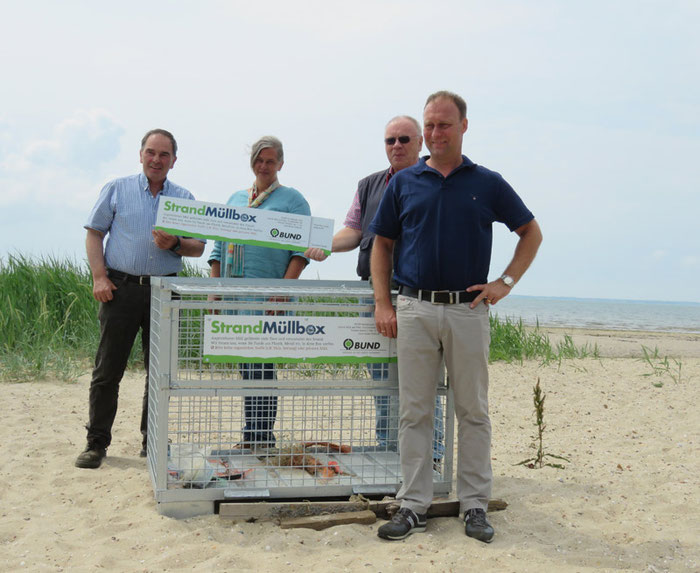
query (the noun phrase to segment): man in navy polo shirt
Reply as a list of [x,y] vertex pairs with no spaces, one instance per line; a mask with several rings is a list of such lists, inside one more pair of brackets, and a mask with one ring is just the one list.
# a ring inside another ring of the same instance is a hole
[[[433,497],[431,451],[433,406],[436,390],[434,380],[444,358],[454,396],[458,428],[457,494],[465,522],[466,535],[489,543],[495,534],[485,515],[493,479],[490,460],[491,427],[488,412],[488,357],[490,340],[488,306],[507,296],[534,259],[542,239],[538,223],[512,188],[499,174],[477,165],[462,155],[463,136],[467,129],[466,102],[458,95],[443,90],[428,97],[424,110],[424,142],[432,154],[393,176],[369,230],[376,234],[371,261],[376,306],[375,317],[378,332],[397,339],[400,400],[399,444],[403,478],[403,484],[397,496],[402,508],[377,532],[380,537],[391,540],[402,539],[411,533],[425,530],[427,511]],[[513,258],[500,277],[488,283],[493,222],[502,222],[519,236]],[[400,285],[396,311],[391,304],[389,283],[394,250],[394,280]]]

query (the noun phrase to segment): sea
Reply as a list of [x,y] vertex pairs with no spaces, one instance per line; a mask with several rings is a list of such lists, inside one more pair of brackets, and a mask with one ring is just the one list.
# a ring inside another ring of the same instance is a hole
[[516,321],[520,319],[527,325],[594,329],[700,333],[700,303],[576,298],[540,297],[517,295],[510,295],[493,306],[491,312],[502,320],[508,317]]

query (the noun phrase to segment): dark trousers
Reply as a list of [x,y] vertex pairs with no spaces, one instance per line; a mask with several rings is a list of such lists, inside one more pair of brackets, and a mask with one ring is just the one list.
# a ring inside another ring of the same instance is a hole
[[99,318],[101,335],[95,361],[89,393],[89,420],[87,438],[88,444],[107,448],[111,442],[111,431],[117,412],[119,388],[136,335],[140,328],[146,373],[145,388],[143,398],[141,425],[144,446],[146,442],[148,407],[149,336],[150,332],[150,286],[125,281],[114,283],[118,287],[113,293],[113,300],[106,303],[100,303]]
[[[245,426],[243,430],[243,442],[250,443],[266,443],[274,445],[275,437],[272,431],[276,420],[278,399],[276,396],[249,396],[244,399]],[[243,363],[239,365],[243,380],[270,380],[275,378],[274,363]]]

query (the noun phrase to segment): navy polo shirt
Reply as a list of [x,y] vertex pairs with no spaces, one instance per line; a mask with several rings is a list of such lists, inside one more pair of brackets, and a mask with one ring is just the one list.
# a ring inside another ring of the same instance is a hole
[[535,218],[508,183],[497,173],[475,164],[463,155],[463,163],[446,177],[426,164],[427,157],[422,158],[416,165],[402,170],[393,176],[386,190],[370,229],[376,234],[396,241],[394,278],[399,284],[415,288],[434,290],[463,290],[470,286],[487,282],[492,246],[492,223],[502,222],[512,231]]

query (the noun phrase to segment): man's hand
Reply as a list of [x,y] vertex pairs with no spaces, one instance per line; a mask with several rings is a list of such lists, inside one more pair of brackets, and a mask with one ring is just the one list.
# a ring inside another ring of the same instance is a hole
[[389,338],[397,338],[397,322],[395,310],[391,304],[378,303],[375,307],[374,315],[377,332]]
[[371,259],[371,275],[373,279],[372,283],[375,297],[375,322],[378,333],[391,338],[397,338],[397,323],[396,314],[391,302],[390,278],[392,265],[392,257],[394,241],[385,237],[377,235],[374,241]]
[[154,242],[158,248],[165,250],[169,250],[177,244],[177,238],[173,235],[167,233],[161,230],[155,229],[152,232]]
[[[519,237],[513,258],[503,273],[514,279],[515,283],[519,281],[534,259],[542,240],[542,233],[536,220],[531,221],[514,230]],[[466,289],[469,292],[482,291],[469,306],[474,309],[482,300],[487,304],[495,304],[510,293],[511,289],[500,278],[486,284],[473,285]]]
[[[331,252],[345,252],[353,250],[359,246],[362,236],[362,230],[344,227],[334,235],[332,241]],[[310,248],[303,254],[308,258],[316,261],[321,262],[327,259],[329,255],[319,248]]]
[[113,295],[112,291],[116,290],[117,288],[106,275],[104,277],[94,278],[93,281],[93,296],[97,301],[106,303],[113,299]]
[[493,305],[508,295],[511,291],[511,287],[508,287],[500,278],[487,284],[472,285],[465,290],[468,292],[481,291],[479,295],[470,304],[470,308],[474,308],[483,301],[486,305]]
[[329,255],[326,254],[322,249],[318,248],[309,248],[304,252],[304,256],[308,258],[316,261],[321,262],[327,259]]
[[118,288],[109,280],[103,254],[103,244],[104,234],[100,231],[93,229],[88,229],[86,237],[86,252],[93,279],[93,297],[99,302],[110,302],[113,298],[112,292]]

